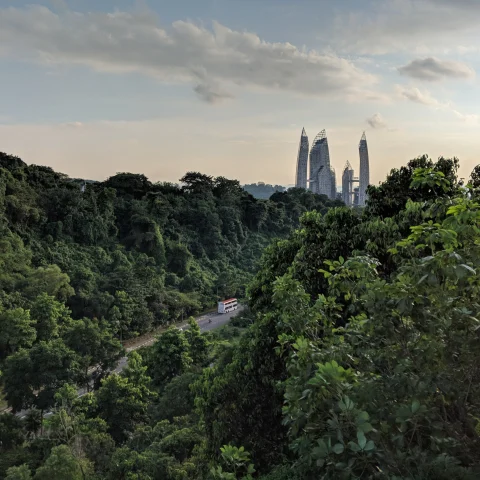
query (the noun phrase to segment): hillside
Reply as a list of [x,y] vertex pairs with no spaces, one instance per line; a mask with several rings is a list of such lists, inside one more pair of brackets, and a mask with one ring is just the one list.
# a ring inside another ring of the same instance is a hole
[[103,182],[87,183],[84,193],[80,188],[83,183],[44,167],[26,164],[18,158],[0,154],[0,226],[2,233],[1,261],[3,266],[0,300],[5,306],[28,307],[38,294],[46,293],[67,306],[72,312],[73,318],[104,318],[123,338],[147,331],[151,328],[196,313],[215,304],[217,297],[244,295],[244,289],[264,248],[274,238],[287,236],[298,224],[298,218],[306,210],[316,209],[323,211],[335,203],[302,191],[294,191],[269,201],[260,201],[243,191],[237,181],[190,172],[181,179],[183,187],[165,183],[152,184],[144,175],[120,173]]
[[[0,415],[0,474],[8,479],[251,480],[377,479],[384,480],[458,480],[479,478],[480,385],[478,368],[480,296],[480,168],[475,169],[467,186],[457,178],[458,160],[421,157],[391,172],[381,185],[368,187],[369,201],[364,211],[335,206],[302,190],[275,193],[269,201],[257,201],[229,181],[189,173],[182,180],[186,186],[150,185],[144,177],[121,174],[81,194],[64,176],[20,164],[3,170],[4,234],[2,238],[3,286],[1,319],[2,379],[5,396],[14,409],[32,408],[24,422],[11,414]],[[174,244],[189,258],[184,264],[210,279],[217,261],[247,275],[256,255],[236,256],[254,242],[258,249],[271,240],[247,288],[248,309],[220,332],[203,334],[192,318],[186,331],[170,328],[153,344],[129,355],[128,366],[119,374],[108,374],[122,352],[115,320],[131,334],[149,309],[148,293],[151,284],[165,295],[192,296],[202,284],[186,293],[181,284],[192,271],[170,266]],[[113,317],[73,316],[75,307],[86,313],[101,287],[114,298]],[[68,224],[65,207],[54,221],[49,206],[63,189],[78,199],[75,207],[83,216]],[[91,290],[76,282],[90,275],[67,277],[65,265],[84,264],[99,277]],[[95,390],[77,399],[76,384],[88,384],[89,366],[99,369]],[[134,278],[138,297],[124,290],[118,296],[109,293],[108,284]],[[60,267],[38,262],[45,254],[79,255]],[[133,299],[145,298],[144,314],[132,314]],[[236,235],[232,240],[222,223],[233,218]],[[81,230],[78,225],[93,218],[95,228]],[[217,224],[217,243],[207,240]],[[44,175],[51,183],[31,181]],[[166,280],[169,275],[178,277],[178,284]],[[283,223],[272,212],[283,211]],[[42,417],[47,408],[54,413],[47,419]],[[304,212],[297,226],[295,215]]]

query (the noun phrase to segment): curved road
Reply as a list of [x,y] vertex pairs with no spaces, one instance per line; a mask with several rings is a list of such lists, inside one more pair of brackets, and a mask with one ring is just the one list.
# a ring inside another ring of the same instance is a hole
[[[202,332],[207,332],[225,325],[236,315],[245,308],[240,304],[236,310],[225,314],[212,313],[196,318],[196,320]],[[127,353],[138,349],[144,346],[150,345],[155,342],[157,336],[154,336],[145,342],[126,349]],[[111,373],[119,373],[124,369],[129,359],[125,356],[119,360],[116,368]],[[77,391],[79,397],[84,395],[88,392],[84,386]],[[27,410],[23,410],[16,413],[17,417],[24,418],[28,412]],[[182,330],[188,329],[188,323],[176,327]],[[48,411],[44,416],[46,417],[52,414]],[[3,411],[9,411],[9,409]]]

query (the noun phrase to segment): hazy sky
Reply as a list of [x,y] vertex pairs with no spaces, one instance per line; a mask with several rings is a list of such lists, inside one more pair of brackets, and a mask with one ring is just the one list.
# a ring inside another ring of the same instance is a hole
[[303,125],[311,141],[322,128],[327,130],[332,164],[339,174],[348,158],[358,171],[358,142],[365,129],[370,153],[372,184],[382,180],[388,171],[423,153],[460,157],[463,177],[480,161],[480,90],[476,72],[480,67],[480,1],[476,0],[154,0],[45,0],[37,4],[21,0],[0,0],[0,151],[18,155],[28,163],[44,164],[75,177],[102,179],[121,171],[143,172],[152,180],[177,181],[188,169],[238,179],[242,182],[293,183],[299,138]]

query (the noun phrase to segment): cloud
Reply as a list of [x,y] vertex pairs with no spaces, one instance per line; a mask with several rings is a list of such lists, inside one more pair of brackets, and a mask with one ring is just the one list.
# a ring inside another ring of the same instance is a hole
[[333,22],[334,30],[328,34],[337,50],[372,55],[377,54],[381,55],[399,51],[414,52],[418,54],[443,51],[452,48],[452,44],[462,44],[475,41],[480,20],[480,3],[476,0],[371,0],[367,8],[363,3],[361,8],[339,13]]
[[212,82],[208,83],[201,83],[194,87],[194,91],[199,97],[201,99],[207,103],[212,104],[216,104],[221,102],[226,99],[233,98],[233,95],[223,91],[223,90]]
[[460,62],[445,60],[440,60],[432,57],[421,59],[417,59],[412,61],[406,65],[398,68],[400,74],[426,81],[439,81],[445,79],[467,79],[475,76],[474,70],[466,64]]
[[423,92],[416,87],[408,87],[396,85],[396,91],[399,97],[409,100],[413,102],[429,106],[436,106],[434,107],[446,106],[433,97],[431,95],[428,91],[423,91]]
[[366,119],[367,124],[374,129],[382,129],[387,127],[387,125],[380,113],[376,113],[370,117]]
[[478,124],[478,123],[480,119],[479,115],[473,114],[463,114],[460,112],[456,110],[452,110],[456,117],[462,121],[469,124]]
[[433,97],[431,95],[428,91],[421,91],[415,87],[408,87],[396,85],[396,91],[398,96],[416,103],[435,108],[436,109],[452,113],[457,118],[463,122],[474,125],[478,124],[480,120],[480,116],[475,114],[464,114],[455,109],[451,102],[441,102]]
[[194,91],[200,99],[210,104],[217,104],[227,99],[233,98],[233,94],[226,91],[214,80],[209,78],[205,69],[203,68],[196,68],[193,73],[198,78],[199,82],[194,88]]
[[186,21],[176,21],[165,30],[158,23],[156,17],[145,12],[83,13],[68,11],[54,12],[43,6],[36,5],[23,8],[0,8],[0,42],[4,53],[50,64],[80,64],[100,71],[117,72],[138,72],[156,77],[159,81],[192,83],[195,91],[202,99],[212,103],[233,96],[224,90],[224,86],[287,92],[317,97],[356,98],[375,98],[370,89],[376,82],[376,77],[366,72],[347,59],[311,50],[300,49],[289,43],[276,43],[266,42],[253,33],[235,31],[215,22],[211,29]]

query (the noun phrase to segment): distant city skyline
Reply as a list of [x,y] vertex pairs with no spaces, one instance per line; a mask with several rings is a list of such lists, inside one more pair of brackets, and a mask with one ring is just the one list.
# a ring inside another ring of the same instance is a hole
[[460,158],[460,177],[468,177],[480,157],[480,98],[477,72],[480,68],[480,2],[469,0],[367,0],[311,1],[263,0],[257,3],[234,0],[179,0],[2,0],[0,4],[0,150],[20,157],[26,162],[49,166],[74,178],[102,180],[119,172],[143,173],[152,181],[178,181],[188,170],[240,180],[242,184],[263,180],[275,184],[291,184],[296,172],[292,160],[298,153],[298,134],[304,126],[312,141],[321,126],[328,127],[328,143],[338,183],[347,158],[357,171],[358,133],[366,129],[369,156],[375,159],[369,173],[372,185],[382,181],[391,169],[400,167],[421,154]]
[[[308,151],[309,143],[308,136],[304,127],[301,133],[298,152],[296,159],[296,166],[295,187],[306,188],[314,193],[327,195],[331,199],[337,198],[338,188],[335,169],[331,165],[330,152],[326,130],[324,129],[318,133],[313,142],[310,151]],[[367,141],[365,132],[363,132],[358,146],[359,150],[359,168],[360,174],[359,178],[354,177],[354,170],[348,159],[342,172],[341,197],[347,205],[357,205],[364,206],[366,201],[366,191],[370,181],[369,173],[370,169]],[[359,184],[354,191],[354,182]],[[307,179],[307,168],[309,173]]]

